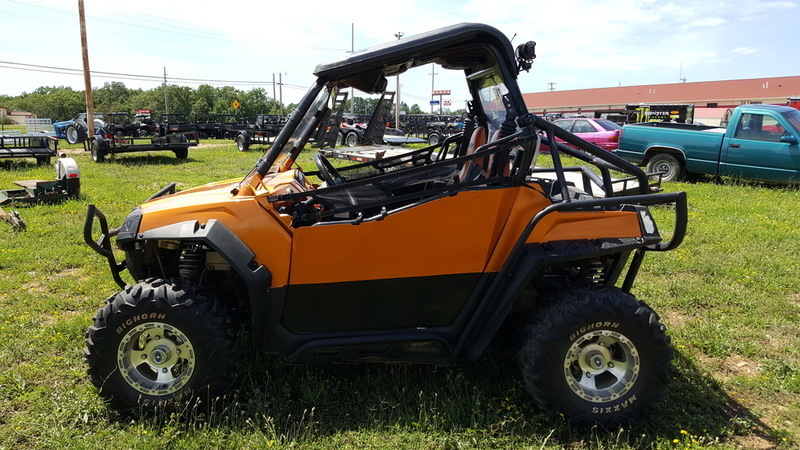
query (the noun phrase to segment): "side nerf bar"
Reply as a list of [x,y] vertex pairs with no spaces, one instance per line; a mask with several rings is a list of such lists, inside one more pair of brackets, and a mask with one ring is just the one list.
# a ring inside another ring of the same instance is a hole
[[[109,231],[105,215],[93,204],[88,205],[86,221],[84,225],[84,239],[88,246],[102,256],[107,259],[114,280],[120,288],[124,288],[127,284],[121,278],[120,273],[126,269],[127,265],[125,261],[117,262],[114,255],[111,243],[111,238],[116,236],[120,231],[120,227]],[[97,219],[100,227],[101,234],[96,241],[92,235],[95,219]]]

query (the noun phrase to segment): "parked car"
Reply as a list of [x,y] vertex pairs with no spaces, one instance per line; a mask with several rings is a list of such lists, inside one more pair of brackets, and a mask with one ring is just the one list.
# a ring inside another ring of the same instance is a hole
[[554,124],[604,149],[609,151],[617,149],[622,127],[616,123],[605,119],[583,118],[565,118],[552,121]]

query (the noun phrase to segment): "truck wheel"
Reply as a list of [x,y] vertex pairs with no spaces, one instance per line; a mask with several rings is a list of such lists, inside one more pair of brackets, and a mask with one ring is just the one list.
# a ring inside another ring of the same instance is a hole
[[428,145],[433,146],[438,145],[440,142],[440,136],[438,132],[433,132],[428,135],[427,142],[428,140]]
[[360,140],[358,135],[355,131],[351,131],[346,135],[345,139],[345,143],[347,147],[352,147],[358,146]]
[[77,128],[74,124],[71,124],[66,127],[65,132],[65,139],[68,144],[75,144],[80,142],[80,135]]
[[236,359],[234,350],[235,332],[233,322],[218,300],[196,289],[189,283],[175,283],[159,279],[149,279],[127,287],[110,298],[98,312],[86,334],[87,347],[84,352],[91,382],[99,389],[100,395],[109,400],[112,406],[124,412],[173,406],[185,400],[201,399],[210,400],[222,394],[230,388],[235,372]]
[[530,394],[542,409],[553,415],[563,414],[572,424],[587,425],[598,423],[609,428],[636,421],[647,415],[653,403],[663,395],[670,379],[672,350],[663,325],[659,323],[657,314],[644,303],[617,289],[577,289],[552,295],[525,331],[524,340],[519,356],[523,379]]
[[679,180],[683,178],[685,170],[681,161],[671,154],[665,153],[658,153],[649,160],[647,164],[647,173],[662,173],[662,181],[666,182],[671,181]]
[[245,141],[247,140],[243,134],[239,134],[236,138],[236,140],[237,150],[241,152],[246,151],[249,149],[249,143]]
[[104,162],[106,153],[104,142],[97,138],[92,140],[91,145],[91,155],[94,162],[100,163]]

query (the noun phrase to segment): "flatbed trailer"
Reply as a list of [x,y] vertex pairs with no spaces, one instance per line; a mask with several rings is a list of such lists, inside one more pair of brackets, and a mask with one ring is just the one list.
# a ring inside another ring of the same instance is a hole
[[24,135],[0,135],[0,158],[23,158],[28,157],[36,159],[37,163],[42,164],[49,164],[51,158],[57,156],[58,139],[51,136],[45,136],[41,134],[26,134]]
[[96,162],[104,162],[106,155],[143,151],[173,151],[177,159],[187,159],[189,147],[199,145],[198,132],[192,133],[171,133],[163,136],[149,137],[119,137],[107,134],[93,136],[88,140],[84,142],[84,150],[92,152],[92,159]]

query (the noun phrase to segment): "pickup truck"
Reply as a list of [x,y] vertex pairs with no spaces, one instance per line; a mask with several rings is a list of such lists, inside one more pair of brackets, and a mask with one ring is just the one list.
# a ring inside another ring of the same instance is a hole
[[769,105],[743,105],[734,109],[727,127],[719,127],[663,122],[625,125],[616,154],[634,163],[646,166],[648,172],[662,172],[662,182],[680,179],[690,174],[707,174],[757,180],[776,183],[800,183],[800,111],[787,106]]

